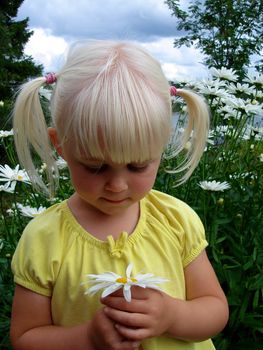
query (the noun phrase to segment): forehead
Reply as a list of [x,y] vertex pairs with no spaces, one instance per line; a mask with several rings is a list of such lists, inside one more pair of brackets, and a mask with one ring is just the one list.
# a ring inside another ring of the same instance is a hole
[[147,164],[151,163],[155,161],[159,161],[161,157],[161,155],[159,155],[153,159],[146,159],[142,161],[133,161],[133,160],[125,162],[118,162],[114,161],[110,155],[106,153],[105,157],[101,158],[92,157],[89,153],[87,154],[81,153],[83,154],[79,154],[73,151],[72,153],[69,149],[69,151],[73,157],[77,159],[81,163],[94,165],[107,164],[115,167],[120,166],[126,164],[131,164],[131,163],[135,165],[138,164]]
[[73,137],[68,137],[63,147],[68,155],[77,159],[82,162],[104,163],[111,164],[117,164],[142,163],[151,161],[160,158],[162,153],[162,148],[158,147],[157,148],[155,144],[151,147],[150,143],[141,145],[137,142],[129,147],[124,147],[128,145],[118,143],[118,145],[109,143],[105,146],[105,142],[98,138],[95,140],[93,137],[93,142],[88,142],[89,138],[87,137],[82,139],[77,137],[71,136]]

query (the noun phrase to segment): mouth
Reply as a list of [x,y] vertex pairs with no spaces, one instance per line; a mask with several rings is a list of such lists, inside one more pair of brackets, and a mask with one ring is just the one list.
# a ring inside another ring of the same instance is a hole
[[105,201],[113,204],[119,204],[125,201],[127,199],[125,198],[126,199],[117,200],[113,200],[105,198],[103,198]]

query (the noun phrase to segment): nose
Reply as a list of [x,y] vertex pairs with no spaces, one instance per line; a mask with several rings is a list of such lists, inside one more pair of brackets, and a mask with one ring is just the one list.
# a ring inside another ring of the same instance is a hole
[[106,183],[105,186],[105,190],[116,193],[122,192],[128,189],[128,185],[126,180],[124,176],[123,175],[114,173],[108,178]]

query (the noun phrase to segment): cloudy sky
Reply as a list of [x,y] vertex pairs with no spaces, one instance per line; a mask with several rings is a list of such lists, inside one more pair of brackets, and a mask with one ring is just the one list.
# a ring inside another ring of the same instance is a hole
[[[25,52],[33,57],[36,62],[44,65],[46,71],[56,71],[63,59],[63,54],[71,42],[83,39],[106,39],[129,40],[139,42],[159,60],[168,79],[175,80],[199,78],[206,76],[208,72],[202,64],[202,55],[196,50],[192,48],[182,48],[178,49],[173,47],[173,40],[176,36],[176,18],[171,16],[171,12],[163,0],[134,0],[130,1],[120,0],[24,0],[18,12],[18,20],[29,16],[29,28],[35,32],[26,46]],[[185,0],[180,3],[187,3]]]

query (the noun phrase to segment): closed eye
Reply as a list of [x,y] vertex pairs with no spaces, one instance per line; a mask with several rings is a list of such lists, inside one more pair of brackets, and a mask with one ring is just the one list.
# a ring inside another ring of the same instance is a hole
[[[102,164],[93,164],[95,165],[89,164],[82,164],[85,169],[92,174],[100,174],[110,169],[110,165],[109,165],[105,163],[100,163]],[[139,173],[145,171],[148,167],[149,163],[141,163],[143,164],[137,163],[130,163],[125,165],[130,172],[137,172]]]
[[129,163],[131,164],[127,164],[127,167],[130,171],[135,172],[141,172],[145,171],[148,167],[148,163],[146,164],[137,164]]
[[90,172],[90,173],[95,174],[101,173],[107,170],[108,166],[107,164],[102,164],[98,166],[96,166],[84,165],[85,169]]

